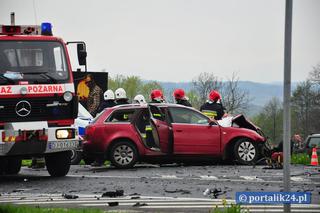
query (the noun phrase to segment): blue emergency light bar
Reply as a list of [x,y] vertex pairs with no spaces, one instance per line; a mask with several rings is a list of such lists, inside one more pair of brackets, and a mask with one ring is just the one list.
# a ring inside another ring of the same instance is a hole
[[51,23],[45,22],[47,23],[42,23],[41,26],[41,34],[43,35],[47,35],[52,36],[52,27]]
[[47,22],[46,23],[42,23],[41,26],[35,25],[0,25],[0,35],[37,35],[41,34],[42,35],[51,36],[53,35],[52,30],[52,24]]

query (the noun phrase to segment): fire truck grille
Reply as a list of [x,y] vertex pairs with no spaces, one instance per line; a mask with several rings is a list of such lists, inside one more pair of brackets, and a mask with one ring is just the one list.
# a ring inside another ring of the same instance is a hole
[[41,98],[5,99],[0,99],[0,122],[13,122],[30,121],[53,120],[70,119],[75,117],[75,108],[76,101],[65,102],[62,97],[53,97],[51,98],[45,97]]

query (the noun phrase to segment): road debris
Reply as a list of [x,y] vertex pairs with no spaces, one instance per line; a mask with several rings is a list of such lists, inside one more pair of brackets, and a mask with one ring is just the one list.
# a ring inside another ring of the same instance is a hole
[[108,202],[108,205],[111,207],[118,206],[119,204],[119,202]]
[[102,194],[102,197],[119,197],[124,195],[124,191],[122,190],[118,190],[114,191],[108,191]]
[[149,204],[143,203],[138,202],[134,204],[133,207],[137,207],[146,206]]
[[217,196],[219,196],[226,193],[226,191],[221,192],[223,191],[219,188],[218,190],[217,188],[211,189],[207,188],[203,193],[204,196],[208,196],[212,198],[216,198],[215,199],[219,197]]
[[76,195],[66,194],[62,194],[62,196],[66,199],[76,199],[80,197]]

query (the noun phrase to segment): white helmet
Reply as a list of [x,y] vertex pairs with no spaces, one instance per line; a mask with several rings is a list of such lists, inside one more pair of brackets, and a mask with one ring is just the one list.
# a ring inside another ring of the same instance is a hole
[[109,91],[108,89],[105,93],[104,91],[104,100],[107,100],[105,101],[110,100],[114,100],[115,98],[114,92],[113,91],[109,89]]
[[115,95],[116,99],[127,99],[126,92],[123,88],[117,88],[119,89],[115,90]]
[[136,95],[133,100],[134,103],[145,104],[146,104],[146,101],[143,95],[139,94],[140,95]]

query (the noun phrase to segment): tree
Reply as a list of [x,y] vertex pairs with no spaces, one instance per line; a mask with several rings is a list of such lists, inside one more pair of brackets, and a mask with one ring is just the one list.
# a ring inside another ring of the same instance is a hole
[[186,93],[186,95],[189,99],[189,101],[194,108],[199,109],[200,109],[200,107],[203,103],[203,101],[202,103],[198,94],[195,90],[190,90],[190,91]]
[[217,76],[216,76],[212,73],[202,72],[204,73],[200,73],[196,78],[194,78],[192,82],[194,90],[198,93],[199,97],[201,103],[204,103],[207,99],[207,97],[210,91],[213,90],[220,90],[222,86],[222,84],[221,80],[219,80]]
[[124,84],[126,77],[122,75],[116,75],[113,79],[110,75],[108,81],[108,89],[110,89],[114,91],[118,88],[123,87],[124,85]]
[[297,131],[303,134],[302,135],[306,136],[314,132],[319,131],[320,125],[319,94],[317,88],[309,79],[297,85],[297,88],[293,91],[292,100],[291,98],[292,105],[292,109],[295,117],[294,121],[296,122],[295,126]]
[[151,91],[155,89],[159,89],[163,91],[163,89],[161,85],[159,85],[161,84],[155,81],[153,81],[143,84],[139,92],[141,94],[145,97],[146,101],[147,101],[147,103],[150,98]]
[[142,79],[141,81],[140,77],[134,76],[128,76],[125,80],[123,84],[123,88],[124,88],[127,94],[127,97],[132,100],[138,93],[140,93],[142,85]]
[[239,87],[239,77],[237,77],[235,73],[233,73],[231,78],[227,79],[229,80],[223,84],[222,95],[222,100],[224,107],[229,111],[227,112],[232,114],[236,113],[242,113],[246,110],[247,110],[249,102],[250,101],[248,92],[243,90]]
[[282,120],[283,122],[282,116],[283,114],[282,105],[280,101],[277,97],[273,97],[263,108],[261,112],[256,116],[253,119],[254,123],[258,125],[269,138],[272,143],[277,144],[280,140],[281,142],[282,134]]

